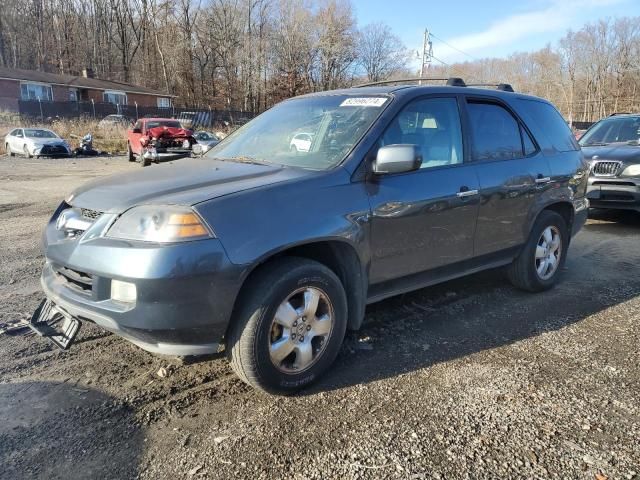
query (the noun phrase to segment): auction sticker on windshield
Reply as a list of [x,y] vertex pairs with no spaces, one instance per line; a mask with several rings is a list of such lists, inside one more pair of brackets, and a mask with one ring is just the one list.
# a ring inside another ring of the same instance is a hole
[[350,106],[371,107],[379,107],[383,105],[387,100],[387,98],[379,97],[353,97],[344,100],[340,105],[340,107]]

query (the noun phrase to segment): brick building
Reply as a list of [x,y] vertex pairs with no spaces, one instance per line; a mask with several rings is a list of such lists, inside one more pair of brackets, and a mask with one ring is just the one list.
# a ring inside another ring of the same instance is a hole
[[88,69],[84,70],[82,76],[64,75],[28,70],[15,69],[0,67],[0,110],[21,112],[21,104],[31,101],[53,103],[57,104],[64,103],[70,104],[88,102],[98,104],[111,104],[117,106],[130,106],[135,105],[140,107],[171,108],[173,96],[149,88],[118,82],[94,78],[92,71]]

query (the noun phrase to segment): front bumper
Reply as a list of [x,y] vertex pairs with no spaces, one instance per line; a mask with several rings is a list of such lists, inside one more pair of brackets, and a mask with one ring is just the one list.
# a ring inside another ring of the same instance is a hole
[[591,176],[588,181],[587,196],[590,202],[592,208],[613,209],[623,209],[640,211],[640,179],[631,178],[601,177]]
[[[146,350],[155,353],[183,356],[215,353],[225,333],[242,276],[238,267],[230,263],[219,241],[212,239],[169,245],[143,244],[99,237],[86,239],[88,231],[79,239],[55,239],[55,229],[50,223],[45,234],[45,253],[47,261],[42,272],[41,283],[46,296],[74,317],[91,322],[128,340]],[[137,294],[135,302],[125,303],[111,299],[111,282],[115,279],[135,284]]]
[[45,146],[35,145],[30,153],[34,156],[43,156],[47,157],[62,156],[68,156],[71,154],[71,150],[65,146],[59,145],[43,145]]

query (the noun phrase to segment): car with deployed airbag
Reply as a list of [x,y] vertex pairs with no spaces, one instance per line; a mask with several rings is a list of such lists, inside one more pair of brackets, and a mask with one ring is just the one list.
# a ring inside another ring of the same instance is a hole
[[[33,330],[68,349],[83,322],[91,322],[152,353],[182,356],[200,355],[225,350],[235,372],[248,384],[271,393],[287,394],[311,384],[327,371],[339,352],[346,331],[361,328],[366,304],[488,268],[503,267],[514,285],[536,293],[551,288],[560,277],[571,240],[585,222],[589,205],[585,195],[589,169],[573,136],[557,110],[546,100],[516,93],[502,85],[495,89],[467,87],[461,79],[451,79],[446,86],[378,85],[304,95],[280,103],[233,132],[201,158],[170,162],[135,173],[128,172],[96,180],[70,193],[53,214],[43,236],[45,262],[41,282],[46,298],[31,319]],[[302,131],[308,135],[308,147],[291,149],[291,139]]]

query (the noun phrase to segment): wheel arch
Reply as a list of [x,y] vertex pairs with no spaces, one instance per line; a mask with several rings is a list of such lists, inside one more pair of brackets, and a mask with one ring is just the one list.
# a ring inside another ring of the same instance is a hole
[[359,329],[363,321],[367,295],[368,277],[364,265],[359,256],[355,247],[345,240],[331,239],[323,239],[294,245],[266,255],[257,262],[246,272],[239,289],[234,304],[233,311],[236,311],[239,300],[242,296],[243,290],[251,278],[274,262],[283,257],[297,257],[316,261],[326,266],[336,274],[342,283],[346,293],[348,313],[347,328],[351,330]]
[[[558,202],[552,203],[545,206],[538,214],[534,220],[534,223],[542,211],[548,210],[553,211],[557,213],[565,220],[568,232],[571,232],[575,215],[574,208],[571,202],[565,201],[560,201]],[[569,235],[569,239],[572,237]]]

